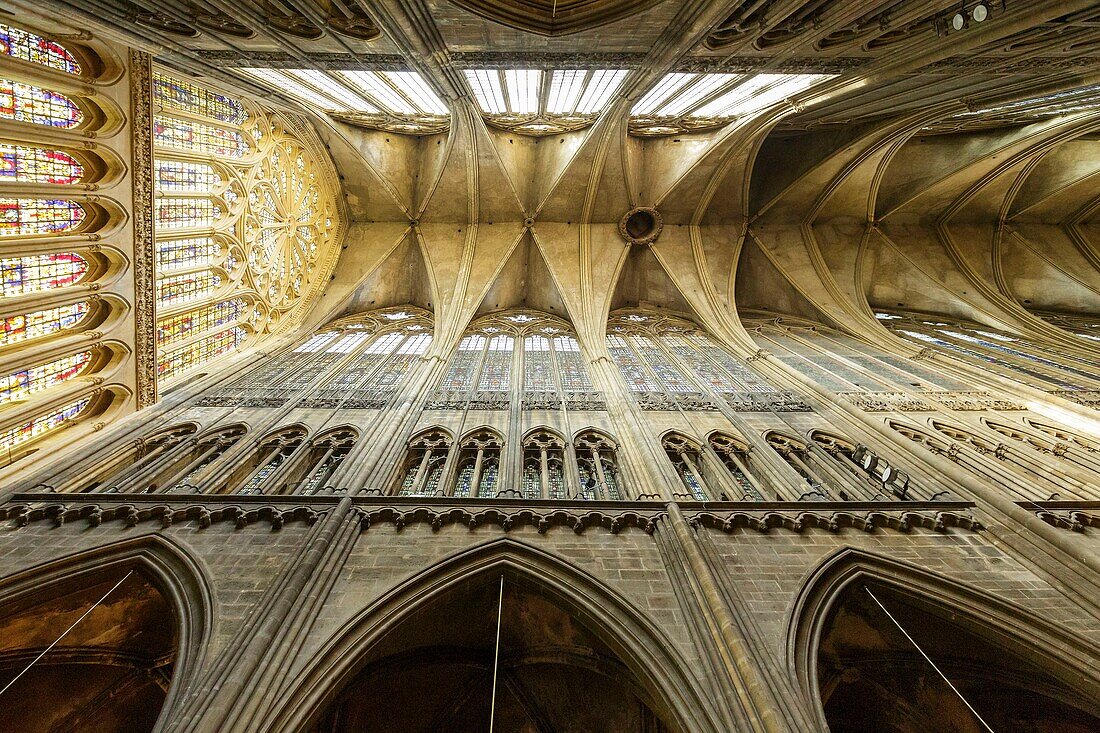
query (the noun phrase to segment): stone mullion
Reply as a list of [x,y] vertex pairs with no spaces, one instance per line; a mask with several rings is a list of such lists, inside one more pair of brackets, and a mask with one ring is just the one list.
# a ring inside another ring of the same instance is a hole
[[[728,458],[733,462],[749,484],[758,492],[761,499],[767,502],[768,496],[765,489],[754,475],[748,464],[739,457],[736,452],[731,452]],[[739,490],[743,487],[738,486]]]
[[524,366],[525,350],[525,336],[516,334],[513,338],[512,359],[510,377],[510,396],[508,412],[508,424],[499,458],[497,491],[520,488],[522,483],[522,463],[523,459],[522,432],[523,397],[526,379]]
[[739,499],[743,489],[738,485],[725,464],[709,444],[703,444],[700,449],[700,456],[704,472],[714,479],[707,484],[714,483],[717,490],[711,498],[717,500],[719,493],[724,494],[734,500]]
[[816,468],[832,479],[831,483],[837,491],[846,490],[853,494],[852,500],[874,500],[875,494],[884,493],[882,486],[872,483],[871,487],[866,486],[871,478],[854,464],[849,465],[844,461],[843,452],[838,449],[831,450],[824,447],[811,440],[807,445],[807,454]]
[[128,470],[120,480],[110,482],[109,488],[113,488],[122,493],[128,493],[138,488],[142,485],[151,483],[153,478],[159,475],[165,468],[188,451],[194,449],[198,443],[194,436],[185,438],[166,450],[150,457],[152,460],[145,463],[144,459],[133,466],[133,470]]

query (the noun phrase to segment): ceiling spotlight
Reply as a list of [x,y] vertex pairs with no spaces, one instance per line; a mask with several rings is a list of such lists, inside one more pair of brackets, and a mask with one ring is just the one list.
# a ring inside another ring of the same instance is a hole
[[984,3],[979,3],[971,9],[971,18],[976,22],[983,22],[988,18],[989,12],[988,6]]
[[960,12],[953,15],[951,19],[951,26],[956,31],[961,31],[966,25],[966,17]]

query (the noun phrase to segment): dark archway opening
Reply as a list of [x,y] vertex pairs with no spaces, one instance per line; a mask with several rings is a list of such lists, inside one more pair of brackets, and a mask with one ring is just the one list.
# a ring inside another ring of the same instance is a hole
[[[7,685],[72,625],[72,629],[0,696],[0,731],[31,733],[51,731],[95,731],[99,733],[134,733],[153,730],[167,695],[176,654],[178,620],[171,603],[140,571],[115,568],[50,585],[0,605],[0,690]],[[111,589],[110,593],[98,606],[94,605]]]
[[[489,723],[499,586],[499,576],[482,575],[448,591],[408,616],[369,651],[359,672],[344,687],[309,729],[312,733],[440,731],[451,733],[485,733]],[[620,733],[674,733],[641,682],[603,640],[530,580],[508,575],[505,582],[494,730],[516,733],[547,733],[573,731]]]
[[817,658],[817,673],[822,704],[831,733],[989,733],[866,590],[870,590],[955,686],[968,703],[994,731],[1020,733],[1094,733],[1100,730],[1100,719],[1091,712],[1090,695],[1057,677],[1039,654],[938,603],[879,583],[858,581],[848,585],[835,600],[822,626]]

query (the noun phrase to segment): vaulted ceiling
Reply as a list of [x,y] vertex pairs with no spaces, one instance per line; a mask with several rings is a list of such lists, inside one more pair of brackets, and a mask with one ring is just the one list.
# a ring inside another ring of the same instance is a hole
[[[1100,314],[1100,8],[1085,0],[1010,0],[987,3],[988,19],[976,23],[970,1],[964,29],[950,26],[959,0],[916,2],[873,0],[655,0],[639,3],[604,0],[203,0],[48,0],[155,52],[163,64],[312,113],[343,178],[351,222],[344,253],[314,319],[407,301],[434,309],[442,336],[455,335],[477,313],[524,304],[571,318],[582,338],[600,335],[610,308],[641,304],[688,312],[752,349],[737,320],[737,308],[799,314],[836,325],[877,328],[872,309],[897,306],[965,317],[1007,329],[1036,332],[1070,343],[1071,338],[1035,313],[1046,310]],[[439,133],[403,134],[392,125],[351,122],[231,69],[415,70],[447,106],[449,119]],[[471,69],[624,69],[628,72],[601,112],[572,130],[532,137],[486,117],[466,72]],[[662,78],[676,74],[826,74],[807,89],[717,124],[671,124],[667,134],[639,135],[635,106]],[[653,245],[630,245],[619,232],[619,220],[634,207],[654,207],[664,226]]]

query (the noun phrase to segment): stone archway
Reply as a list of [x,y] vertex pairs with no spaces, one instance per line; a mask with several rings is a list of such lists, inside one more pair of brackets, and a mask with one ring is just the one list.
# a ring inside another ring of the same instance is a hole
[[[921,570],[856,551],[844,551],[824,565],[801,598],[791,638],[797,667],[824,728],[834,733],[916,733],[933,730],[949,733],[985,733],[988,729],[1034,733],[1088,733],[1100,729],[1100,720],[1086,701],[1098,698],[1100,679],[1086,668],[1086,660],[1096,655],[1096,649],[1015,606]],[[914,643],[924,651],[956,689],[947,684]]]

